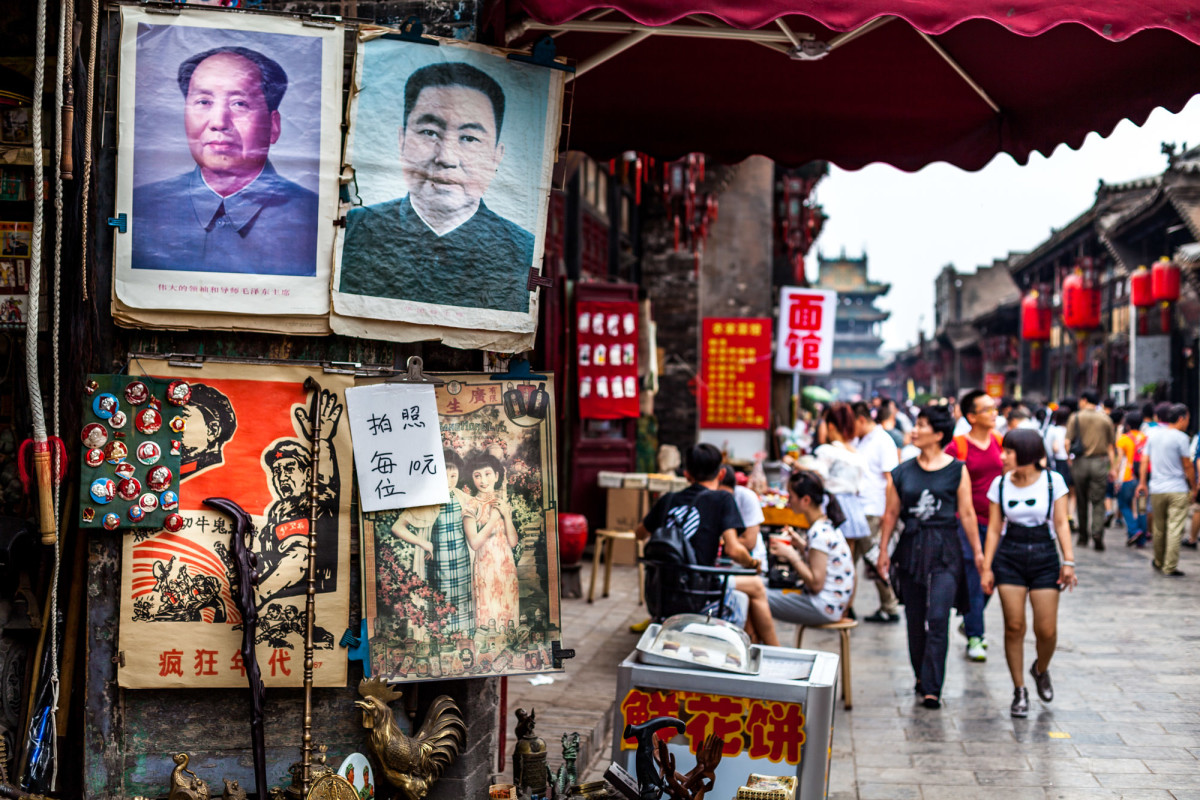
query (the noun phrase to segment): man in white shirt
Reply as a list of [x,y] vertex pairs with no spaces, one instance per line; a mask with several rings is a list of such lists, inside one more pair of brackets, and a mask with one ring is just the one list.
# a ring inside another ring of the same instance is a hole
[[[886,503],[887,489],[891,479],[890,471],[898,465],[898,456],[895,443],[885,430],[872,419],[869,407],[862,402],[854,404],[855,419],[856,450],[866,463],[866,470],[860,494],[870,533],[869,537],[848,540],[852,549],[852,557],[855,563],[880,541],[880,526]],[[900,621],[899,604],[895,594],[888,582],[876,577],[874,581],[880,598],[880,607],[875,613],[865,617],[865,621],[895,623]]]
[[1141,464],[1141,471],[1137,497],[1148,495],[1155,512],[1150,522],[1154,548],[1153,567],[1169,577],[1182,577],[1183,573],[1177,568],[1181,541],[1191,499],[1196,490],[1196,476],[1186,431],[1189,420],[1189,411],[1185,405],[1175,404],[1159,413],[1159,426],[1149,434]]
[[737,484],[737,471],[731,466],[727,464],[722,467],[719,489],[731,493],[743,522],[744,529],[738,538],[745,548],[751,551],[752,557],[758,559],[761,564],[767,564],[767,551],[760,532],[762,524],[765,520],[760,501],[755,492],[746,487]]

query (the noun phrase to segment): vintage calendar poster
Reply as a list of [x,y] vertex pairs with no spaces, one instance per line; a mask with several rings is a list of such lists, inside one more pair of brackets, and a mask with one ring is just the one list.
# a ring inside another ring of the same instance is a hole
[[445,479],[450,500],[442,505],[363,514],[361,527],[364,568],[364,615],[367,620],[372,676],[396,682],[551,671],[555,646],[561,642],[552,378],[548,375],[533,379],[491,380],[485,375],[440,375],[446,381],[436,391]]
[[224,497],[239,503],[255,523],[254,549],[259,560],[257,656],[266,687],[301,686],[303,674],[307,540],[312,505],[310,481],[313,398],[302,386],[310,375],[322,386],[315,407],[320,419],[320,461],[317,469],[315,679],[317,686],[344,686],[348,661],[336,642],[348,624],[350,515],[352,459],[344,396],[352,376],[325,374],[318,366],[210,363],[199,369],[178,369],[160,360],[133,359],[129,372],[171,380],[186,379],[191,389],[181,440],[179,511],[184,523],[179,531],[141,531],[125,536],[123,550],[118,674],[120,685],[127,688],[244,687],[245,675],[239,652],[241,618],[234,600],[237,577],[231,555],[232,520],[202,505],[206,497]]

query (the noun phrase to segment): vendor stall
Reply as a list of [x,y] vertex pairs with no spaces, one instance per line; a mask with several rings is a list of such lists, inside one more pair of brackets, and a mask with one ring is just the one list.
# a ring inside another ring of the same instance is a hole
[[[618,666],[617,704],[614,708],[612,761],[633,774],[637,741],[625,737],[626,725],[637,725],[658,717],[673,717],[684,722],[684,730],[666,741],[679,773],[689,770],[696,764],[696,754],[711,733],[723,739],[723,755],[710,795],[715,798],[734,798],[750,774],[796,777],[799,799],[823,798],[827,794],[839,658],[833,653],[753,645],[738,628],[696,615],[680,615],[649,626],[635,650]],[[660,735],[675,733],[665,728]]]

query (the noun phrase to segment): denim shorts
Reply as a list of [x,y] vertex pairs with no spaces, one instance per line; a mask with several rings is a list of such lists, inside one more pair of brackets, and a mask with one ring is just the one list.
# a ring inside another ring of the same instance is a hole
[[1023,528],[1010,524],[1000,543],[992,565],[996,585],[1012,585],[1023,586],[1031,590],[1042,589],[1057,589],[1061,565],[1056,544],[1045,527]]

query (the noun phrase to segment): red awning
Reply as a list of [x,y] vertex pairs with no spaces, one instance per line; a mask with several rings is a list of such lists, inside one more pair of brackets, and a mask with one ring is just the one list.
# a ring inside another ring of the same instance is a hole
[[1200,87],[1200,16],[1181,0],[1068,4],[881,0],[826,2],[659,1],[513,0],[490,15],[493,41],[521,48],[550,31],[560,53],[577,62],[569,146],[603,159],[631,149],[668,159],[699,150],[730,162],[758,153],[792,165],[822,158],[852,169],[880,160],[910,171],[939,160],[972,170],[985,166],[997,152],[1007,152],[1023,164],[1034,150],[1048,155],[1061,142],[1077,148],[1091,130],[1106,135],[1125,117],[1140,125],[1158,105],[1178,112]]

